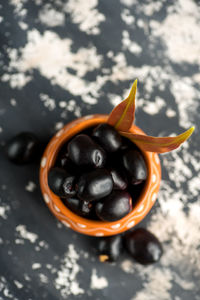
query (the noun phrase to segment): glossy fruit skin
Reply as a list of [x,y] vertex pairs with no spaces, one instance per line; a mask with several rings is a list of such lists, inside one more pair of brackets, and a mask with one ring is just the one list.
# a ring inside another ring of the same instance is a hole
[[145,187],[145,181],[142,181],[142,183],[134,185],[130,184],[128,187],[128,191],[130,194],[133,200],[132,202],[133,208],[134,208],[137,203],[140,196]]
[[159,261],[163,253],[162,245],[161,244],[157,238],[151,233],[145,229],[141,228],[139,228],[135,230],[126,234],[125,239],[125,245],[130,254],[131,254],[136,261],[140,263],[145,265],[157,262]]
[[63,200],[66,206],[75,213],[81,216],[85,217],[89,217],[92,213],[93,207],[91,202],[89,202],[83,201],[79,199],[75,196]]
[[106,152],[111,152],[111,153],[115,152],[120,149],[120,148],[122,144],[122,139],[119,133],[111,126],[108,124],[104,123],[99,125],[93,130],[93,136],[95,139],[102,147]]
[[98,256],[99,254],[99,258],[101,261],[101,257],[105,257],[105,261],[114,262],[118,260],[122,252],[123,248],[122,240],[122,236],[121,235],[118,235],[110,237],[99,238],[97,246]]
[[81,167],[82,166],[87,166],[99,168],[103,167],[105,164],[106,158],[106,154],[104,150],[92,140],[89,136],[82,134],[76,136],[69,142],[68,146],[68,150],[69,158],[70,158],[72,162]]
[[87,201],[95,201],[107,196],[108,195],[112,192],[113,186],[113,181],[111,176],[107,170],[103,169],[97,169],[90,172],[83,174],[79,179],[77,185],[77,194],[80,199]]
[[113,181],[113,189],[120,190],[124,190],[127,188],[128,182],[127,184],[127,179],[123,173],[124,172],[119,172],[119,171],[113,168],[109,168],[109,171],[112,177]]
[[125,151],[122,157],[122,163],[124,168],[128,174],[130,179],[130,183],[133,184],[142,183],[140,182],[146,180],[147,176],[147,170],[146,165],[144,159],[142,155],[139,151],[132,149],[130,150]]
[[80,175],[82,170],[81,169],[81,168],[74,164],[70,159],[67,153],[58,156],[56,164],[59,168],[60,167],[64,169],[71,174],[76,175],[76,176]]
[[129,193],[125,191],[115,190],[108,196],[97,203],[95,208],[97,216],[103,221],[107,221],[110,222],[119,220],[126,216],[132,209],[132,199]]
[[48,174],[48,184],[50,188],[57,196],[64,197],[70,197],[74,195],[75,195],[76,191],[75,190],[75,177],[72,175],[71,175],[68,173],[63,169],[57,167],[51,169]]
[[9,160],[16,164],[22,165],[23,164],[30,163],[37,155],[38,151],[39,141],[37,137],[32,133],[28,132],[22,132],[9,140],[7,143],[6,148],[5,147],[6,154]]

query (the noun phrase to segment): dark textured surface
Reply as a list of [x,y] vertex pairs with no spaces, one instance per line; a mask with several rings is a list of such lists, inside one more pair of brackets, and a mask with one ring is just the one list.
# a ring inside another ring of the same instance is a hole
[[[170,299],[177,300],[200,299],[199,248],[200,243],[199,234],[199,156],[199,88],[200,84],[199,69],[200,58],[199,25],[200,14],[197,2],[187,0],[154,2],[129,0],[119,1],[71,1],[13,1],[0,1],[0,140],[1,144],[0,153],[0,300],[11,299],[21,300],[36,299],[76,299],[165,300]],[[19,167],[8,162],[3,152],[3,147],[7,140],[23,130],[34,132],[43,144],[64,124],[81,115],[97,113],[109,113],[113,107],[114,101],[121,101],[127,94],[131,84],[137,76],[139,82],[137,100],[136,124],[150,135],[163,135],[177,134],[196,123],[197,129],[191,140],[180,150],[163,156],[162,163],[163,181],[157,203],[141,226],[145,226],[154,232],[163,243],[164,255],[160,263],[149,267],[145,267],[135,264],[127,254],[122,254],[119,261],[114,265],[100,263],[96,255],[94,238],[82,236],[63,227],[48,210],[41,196],[38,179],[39,167],[39,159],[30,165]],[[71,280],[66,270],[72,271],[74,266],[80,267],[73,279],[83,291],[76,295]],[[69,245],[73,245],[77,256],[73,261],[72,254],[68,254]],[[95,273],[101,280],[102,285],[96,281],[96,288],[91,283]],[[58,279],[62,272],[66,276],[59,286]],[[47,10],[53,12],[44,20]],[[68,257],[68,266],[64,262],[64,257]]]

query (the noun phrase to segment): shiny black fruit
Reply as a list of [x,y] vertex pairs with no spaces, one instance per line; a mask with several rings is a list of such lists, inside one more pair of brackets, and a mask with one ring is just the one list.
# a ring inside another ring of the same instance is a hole
[[144,189],[145,185],[145,181],[141,182],[143,183],[133,185],[129,185],[128,190],[132,198],[133,199],[134,199],[132,203],[133,204],[133,208],[134,207],[141,194]]
[[113,168],[109,168],[109,171],[112,177],[113,181],[113,189],[125,190],[127,187],[127,181],[126,176],[122,173]]
[[99,218],[104,221],[110,221],[110,222],[119,220],[125,216],[131,211],[132,207],[132,199],[129,193],[125,191],[115,190],[109,195],[109,196],[103,199],[96,204],[96,213]]
[[122,144],[120,148],[120,150],[124,151],[127,150],[132,150],[130,149],[138,150],[139,152],[139,148],[135,145],[137,144],[135,144],[130,140],[128,138],[122,137]]
[[134,259],[140,263],[145,265],[157,262],[161,257],[163,253],[163,250],[161,244],[157,238],[151,233],[145,229],[141,228],[140,228],[128,233],[125,237],[125,244],[127,249]]
[[68,198],[63,200],[66,206],[75,213],[81,216],[85,217],[89,217],[92,213],[93,206],[91,202],[89,202],[83,201],[79,199],[75,196],[75,197]]
[[81,171],[80,167],[79,167],[72,162],[69,157],[68,154],[61,154],[63,155],[59,155],[57,160],[56,165],[64,169],[71,174],[75,175],[79,175],[81,172]]
[[53,168],[49,171],[48,178],[48,184],[51,190],[57,195],[61,197],[70,197],[75,195],[75,177],[66,172],[64,169],[58,168]]
[[68,147],[69,158],[77,165],[80,166],[89,166],[99,168],[103,167],[105,163],[106,158],[106,154],[104,150],[92,140],[89,136],[82,134],[76,136],[69,142]]
[[120,149],[120,148],[122,144],[122,140],[120,134],[111,126],[105,123],[98,125],[94,130],[93,132],[93,136],[100,145],[108,152],[114,152]]
[[117,261],[120,256],[120,255],[122,252],[123,247],[122,246],[122,239],[121,235],[116,235],[116,236],[101,238],[100,238],[98,242],[97,249],[99,257],[99,260],[103,262],[106,261],[112,262]]
[[146,180],[147,176],[147,170],[146,165],[144,159],[142,155],[139,151],[135,150],[131,149],[133,150],[129,150],[125,151],[122,157],[123,166],[129,175],[131,184],[136,184],[140,183],[145,180]]
[[83,174],[79,179],[79,180],[77,184],[78,187],[77,194],[80,199],[88,201],[98,200],[108,195],[112,192],[113,186],[113,181],[111,176],[107,170],[103,169],[96,169],[96,170]]
[[23,132],[14,137],[9,141],[8,142],[6,146],[6,152],[8,159],[17,164],[25,164],[30,162],[34,159],[37,154],[38,150],[39,142],[37,138],[34,134],[27,132]]

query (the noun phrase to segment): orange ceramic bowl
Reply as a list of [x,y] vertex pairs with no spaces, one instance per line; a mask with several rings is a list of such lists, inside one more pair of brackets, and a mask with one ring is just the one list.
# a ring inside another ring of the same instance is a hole
[[[106,115],[90,115],[75,120],[69,123],[54,136],[50,141],[45,151],[41,161],[40,174],[40,181],[41,189],[44,200],[51,211],[63,224],[82,234],[97,236],[108,236],[121,233],[131,228],[140,222],[147,214],[150,211],[156,200],[161,178],[161,171],[159,158],[156,153],[146,152],[142,152],[145,159],[148,171],[148,177],[144,188],[140,196],[136,205],[130,213],[119,221],[111,222],[107,222],[91,220],[78,216],[66,207],[58,196],[55,195],[50,189],[48,185],[48,172],[54,165],[57,155],[64,143],[65,143],[74,136],[86,128],[95,126],[101,123],[106,123],[108,116]],[[141,129],[133,125],[130,130],[131,132],[139,134],[144,134]]]

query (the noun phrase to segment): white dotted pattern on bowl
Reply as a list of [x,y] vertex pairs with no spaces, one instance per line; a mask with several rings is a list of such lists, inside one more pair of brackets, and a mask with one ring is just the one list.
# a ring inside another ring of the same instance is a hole
[[154,173],[152,176],[152,182],[155,183],[156,181],[156,175]]
[[86,225],[78,223],[76,224],[81,228],[86,228]]
[[155,193],[153,193],[152,197],[152,201],[155,202],[157,197],[157,194]]
[[111,225],[111,228],[116,229],[120,227],[122,225],[119,223],[117,224]]
[[60,212],[60,210],[55,204],[54,206],[55,210],[58,212]]
[[50,202],[49,197],[47,194],[43,194],[43,197],[46,203],[48,204]]
[[43,169],[46,165],[46,161],[47,161],[46,157],[43,157],[41,161],[41,166]]
[[134,220],[132,221],[127,224],[127,228],[130,228],[134,226],[135,225],[135,221]]
[[62,220],[62,222],[66,227],[70,228],[71,227],[69,223],[64,220]]
[[104,236],[104,233],[102,232],[97,232],[95,235],[98,237]]

